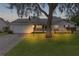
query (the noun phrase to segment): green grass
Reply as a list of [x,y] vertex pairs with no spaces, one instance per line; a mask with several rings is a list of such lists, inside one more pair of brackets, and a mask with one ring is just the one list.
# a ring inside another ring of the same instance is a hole
[[63,34],[65,35],[61,34],[57,34],[53,35],[53,38],[51,39],[47,39],[43,36],[45,36],[45,34],[37,34],[31,35],[33,34],[29,35],[30,34],[26,35],[23,37],[23,41],[21,42],[15,47],[6,54],[4,55],[11,56],[74,56],[72,55],[76,56],[74,55],[79,56],[79,34]]
[[3,33],[0,33],[0,36],[3,36],[9,34],[5,32],[1,32]]

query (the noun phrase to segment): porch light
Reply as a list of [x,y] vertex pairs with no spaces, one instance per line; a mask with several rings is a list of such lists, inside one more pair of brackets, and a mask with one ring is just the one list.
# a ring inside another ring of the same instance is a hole
[[32,27],[34,28],[34,24]]

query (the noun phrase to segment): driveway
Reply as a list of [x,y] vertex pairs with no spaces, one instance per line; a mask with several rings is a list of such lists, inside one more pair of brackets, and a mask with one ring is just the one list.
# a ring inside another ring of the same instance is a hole
[[21,35],[17,34],[8,34],[10,35],[2,36],[0,38],[0,56],[6,55],[4,54],[6,53],[10,50],[15,46],[17,45],[15,44],[18,44],[22,39],[21,40]]

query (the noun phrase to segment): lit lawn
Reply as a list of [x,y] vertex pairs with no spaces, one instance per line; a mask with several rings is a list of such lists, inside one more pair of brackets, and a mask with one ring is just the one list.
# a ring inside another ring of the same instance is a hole
[[79,35],[77,34],[54,34],[52,39],[45,39],[44,35],[45,37],[45,34],[33,34],[35,35],[31,34],[27,34],[29,35],[24,35],[23,40],[23,41],[19,43],[19,44],[6,54],[6,55],[10,56],[8,55],[15,56],[69,56],[76,55],[77,56],[78,55],[79,57]]

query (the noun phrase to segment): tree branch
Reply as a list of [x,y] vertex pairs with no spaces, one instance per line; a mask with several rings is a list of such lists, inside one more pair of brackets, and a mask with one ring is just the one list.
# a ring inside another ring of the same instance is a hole
[[42,9],[38,3],[36,3],[36,4],[41,12],[47,16],[48,18],[48,14],[43,10]]

